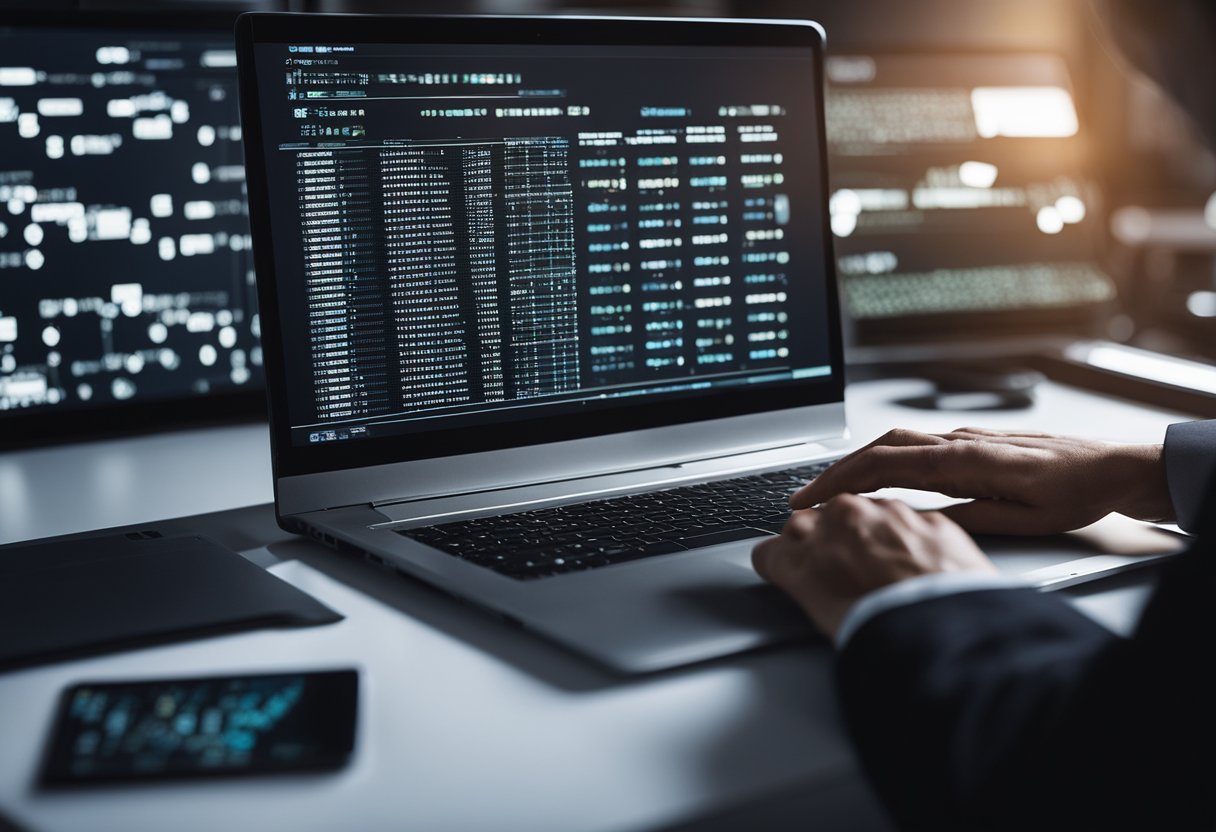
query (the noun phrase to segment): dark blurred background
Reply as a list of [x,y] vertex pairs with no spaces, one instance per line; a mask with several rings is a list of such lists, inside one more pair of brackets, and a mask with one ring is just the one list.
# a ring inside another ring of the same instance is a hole
[[[598,14],[815,19],[828,31],[827,118],[833,220],[851,365],[888,368],[893,356],[947,358],[1032,352],[1035,339],[1100,339],[1209,362],[1216,359],[1216,159],[1187,113],[1141,71],[1145,51],[1163,56],[1175,74],[1188,72],[1188,49],[1200,53],[1193,88],[1205,102],[1202,74],[1213,64],[1206,38],[1188,33],[1184,9],[1216,27],[1216,5],[1169,3],[1167,15],[1146,0],[874,0],[688,0],[586,3],[567,0],[252,0],[248,2],[83,0],[0,0],[0,10],[66,10],[181,13],[250,10],[307,12],[533,14]],[[1034,93],[1064,91],[1060,111],[1007,96],[1024,87]],[[997,92],[993,116],[1005,124],[983,128],[979,88]],[[909,345],[937,343],[938,353],[908,353]],[[1130,38],[1137,54],[1133,64],[1125,50]],[[1133,12],[1113,21],[1112,8]]]
[[1184,113],[1152,83],[1131,68],[1110,40],[1103,4],[1089,0],[923,0],[854,0],[848,3],[787,0],[682,0],[675,2],[570,2],[566,0],[288,0],[238,3],[197,0],[126,2],[119,0],[39,0],[23,3],[6,2],[0,8],[161,10],[252,9],[311,12],[442,13],[565,13],[744,17],[816,18],[828,31],[829,54],[908,51],[923,52],[1023,52],[1058,54],[1068,65],[1085,146],[1085,164],[1101,198],[1100,249],[1107,272],[1118,283],[1119,301],[1103,318],[1100,335],[1178,354],[1216,355],[1216,158],[1202,143]]

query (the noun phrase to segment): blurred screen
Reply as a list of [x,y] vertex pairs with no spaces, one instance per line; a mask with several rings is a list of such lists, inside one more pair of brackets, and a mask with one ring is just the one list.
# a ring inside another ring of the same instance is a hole
[[226,24],[208,30],[184,24],[177,30],[71,24],[0,26],[0,341],[0,421],[22,412],[53,411],[170,400],[261,386],[252,262],[250,258],[233,44]]
[[68,785],[112,781],[244,774],[337,767],[344,763],[353,749],[356,720],[358,679],[356,670],[76,685],[64,694],[42,777],[44,785]]
[[1015,326],[1036,327],[1045,312],[1083,312],[1114,297],[1114,284],[1097,262],[1100,198],[1094,185],[1084,174],[1086,148],[1065,63],[1054,55],[997,53],[958,54],[893,52],[837,55],[828,60],[827,126],[833,177],[830,205],[843,298],[861,341],[880,339],[889,332],[905,338],[918,327],[928,337],[942,336],[941,316],[955,316],[952,334],[977,334],[994,312]]

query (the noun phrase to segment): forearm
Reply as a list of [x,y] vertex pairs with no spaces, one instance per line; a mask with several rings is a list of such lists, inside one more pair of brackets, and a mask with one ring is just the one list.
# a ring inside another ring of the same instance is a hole
[[1170,494],[1166,457],[1163,445],[1116,445],[1111,447],[1103,460],[1099,475],[1104,481],[1120,484],[1112,510],[1140,520],[1155,522],[1172,522],[1178,515]]

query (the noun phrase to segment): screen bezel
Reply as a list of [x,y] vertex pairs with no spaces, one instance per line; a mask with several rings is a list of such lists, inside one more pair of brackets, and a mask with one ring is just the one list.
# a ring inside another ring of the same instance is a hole
[[[105,402],[59,409],[55,406],[30,407],[0,412],[0,449],[5,449],[98,438],[225,422],[256,422],[266,419],[266,395],[262,385],[252,384],[244,389],[219,392],[178,394],[143,402]],[[19,29],[25,27],[56,29],[173,30],[213,32],[217,35],[231,35],[238,16],[236,12],[135,13],[64,10],[52,13],[39,11],[7,12],[0,21],[0,27]]]
[[[770,21],[592,17],[298,15],[248,12],[237,21],[237,46],[247,183],[262,332],[276,488],[279,478],[513,448],[843,401],[843,347],[833,245],[829,227],[826,140],[823,93],[824,44],[820,28],[809,21]],[[824,185],[820,200],[831,375],[773,388],[709,393],[696,397],[693,408],[679,399],[648,405],[607,408],[586,414],[562,415],[497,425],[493,431],[453,429],[316,446],[296,446],[292,442],[269,210],[269,197],[254,51],[255,44],[283,44],[304,41],[332,43],[398,43],[523,45],[553,43],[564,45],[695,45],[806,48],[811,54],[818,83],[813,84],[820,180]]]
[[[76,788],[121,783],[262,776],[308,771],[332,771],[344,766],[354,752],[358,727],[359,693],[359,671],[352,668],[335,668],[243,674],[234,674],[128,680],[124,679],[75,683],[62,690],[50,734],[47,739],[38,781],[40,787],[48,789]],[[131,688],[144,690],[170,684],[193,686],[198,684],[281,678],[290,676],[304,677],[305,687],[326,684],[342,710],[334,714],[334,720],[325,730],[340,734],[342,747],[333,755],[319,756],[305,762],[244,768],[207,769],[198,768],[188,771],[129,772],[80,776],[71,774],[67,769],[70,753],[64,732],[68,724],[71,702],[76,692],[82,688],[107,689]]]

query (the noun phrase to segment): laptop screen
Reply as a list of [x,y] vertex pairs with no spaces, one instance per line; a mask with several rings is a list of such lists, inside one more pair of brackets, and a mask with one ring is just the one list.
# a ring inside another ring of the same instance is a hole
[[[730,393],[751,397],[773,388],[834,384],[835,314],[827,247],[823,147],[816,54],[808,48],[716,45],[401,44],[313,41],[255,44],[256,74],[291,443],[296,446],[340,443],[441,429],[485,429],[544,418],[636,409]],[[686,406],[685,421],[705,417]]]

